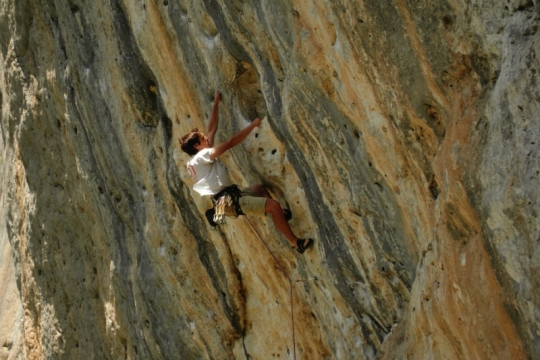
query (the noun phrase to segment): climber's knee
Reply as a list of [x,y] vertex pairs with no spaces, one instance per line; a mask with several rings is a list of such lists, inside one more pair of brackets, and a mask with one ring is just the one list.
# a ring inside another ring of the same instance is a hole
[[266,213],[269,213],[273,215],[276,214],[283,213],[283,210],[282,210],[279,202],[273,199],[267,199],[266,203],[265,208]]

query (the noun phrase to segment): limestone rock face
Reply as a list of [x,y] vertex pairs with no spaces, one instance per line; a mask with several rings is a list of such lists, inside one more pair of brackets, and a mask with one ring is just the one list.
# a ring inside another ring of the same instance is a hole
[[[337,0],[333,1],[159,0],[0,0],[0,359],[540,359],[540,302],[539,141],[540,133],[539,2],[531,0],[486,1]],[[195,193],[177,140],[192,128],[206,126],[216,90],[223,92],[217,141],[224,141],[256,116],[266,119],[245,141],[222,157],[236,183],[242,186],[264,183],[283,206],[290,206],[294,215],[291,226],[298,236],[316,238],[315,247],[302,255],[296,254],[268,218],[231,219],[214,232],[203,217],[211,202]]]

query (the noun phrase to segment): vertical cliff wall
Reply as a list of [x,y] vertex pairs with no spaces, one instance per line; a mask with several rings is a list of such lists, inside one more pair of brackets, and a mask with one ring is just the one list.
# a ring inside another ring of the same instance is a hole
[[[327,1],[123,0],[0,0],[0,219],[0,359],[274,359],[509,359],[540,358],[539,189],[539,4],[532,0],[479,1],[345,0]],[[272,225],[270,219],[251,219],[277,260],[267,251],[244,217],[211,232],[203,216],[210,203],[193,192],[177,139],[194,127],[205,128],[215,91],[221,90],[219,142],[225,139],[257,116],[266,118],[261,127],[223,159],[240,186],[264,182],[283,205],[289,204],[294,214],[291,226],[300,236],[316,238],[315,247],[303,255],[296,254]],[[291,297],[294,305],[294,339],[291,318]],[[291,290],[282,266],[293,281]]]

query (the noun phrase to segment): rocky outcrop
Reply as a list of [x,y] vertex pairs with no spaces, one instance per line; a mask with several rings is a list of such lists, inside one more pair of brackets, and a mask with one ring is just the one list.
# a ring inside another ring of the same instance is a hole
[[[1,203],[0,208],[0,357],[8,359],[233,359],[532,359],[540,357],[539,267],[539,172],[538,3],[530,0],[509,0],[497,6],[488,1],[348,1],[101,0],[89,1],[0,0]],[[294,232],[317,239],[315,248],[298,256],[267,219],[236,219],[211,232],[203,215],[211,202],[194,194],[177,139],[194,127],[205,127],[215,90],[222,90],[220,142],[257,117],[266,117],[260,129],[223,158],[236,182],[243,186],[264,182],[278,201],[292,208]]]

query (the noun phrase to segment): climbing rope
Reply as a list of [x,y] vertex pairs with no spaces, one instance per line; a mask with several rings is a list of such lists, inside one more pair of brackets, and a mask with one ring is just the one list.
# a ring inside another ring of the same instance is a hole
[[[255,233],[259,239],[264,245],[287,279],[289,283],[290,300],[291,308],[291,314],[292,332],[293,352],[293,356],[294,360],[296,360],[295,332],[294,319],[293,293],[293,280],[289,276],[286,271],[262,238],[257,231],[247,216],[245,216],[248,222]],[[307,280],[298,280],[295,282],[302,281],[309,281]]]

